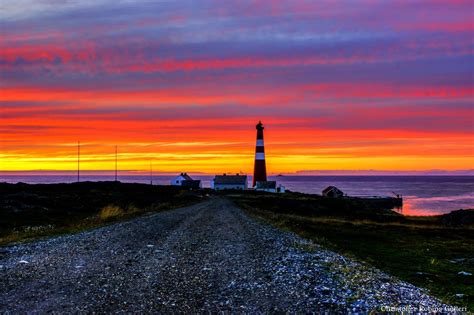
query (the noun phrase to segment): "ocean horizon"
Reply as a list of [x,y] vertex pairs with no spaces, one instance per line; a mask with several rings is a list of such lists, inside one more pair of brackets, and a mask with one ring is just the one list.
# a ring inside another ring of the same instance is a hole
[[[397,194],[402,195],[404,199],[404,208],[397,210],[406,215],[435,215],[448,213],[454,210],[474,208],[474,176],[465,175],[459,176],[445,175],[441,176],[437,175],[346,175],[317,176],[311,175],[287,175],[283,176],[269,176],[269,180],[275,180],[289,191],[314,194],[320,194],[325,187],[332,185],[337,187],[350,196],[393,196]],[[77,174],[50,175],[38,174],[20,175],[14,174],[0,175],[0,182],[15,183],[21,182],[31,184],[70,183],[77,182]],[[127,183],[139,183],[150,184],[151,180],[150,175],[141,174],[137,175],[124,174],[118,174],[118,180]],[[115,178],[114,174],[87,174],[81,174],[80,181],[113,181]],[[169,185],[171,180],[175,175],[161,175],[153,175],[153,185]],[[194,174],[193,178],[202,180],[203,187],[209,188],[213,175]],[[253,178],[249,175],[249,182]]]

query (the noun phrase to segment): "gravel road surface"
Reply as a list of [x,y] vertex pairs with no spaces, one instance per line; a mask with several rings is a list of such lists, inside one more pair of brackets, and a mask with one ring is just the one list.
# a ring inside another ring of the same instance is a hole
[[250,218],[226,199],[215,198],[197,205],[147,216],[86,232],[20,245],[0,248],[0,313],[36,312],[175,312],[226,311],[247,313],[348,311],[366,312],[372,310],[381,310],[382,306],[442,307],[442,304],[419,289],[370,267],[353,261],[289,233],[280,231]]

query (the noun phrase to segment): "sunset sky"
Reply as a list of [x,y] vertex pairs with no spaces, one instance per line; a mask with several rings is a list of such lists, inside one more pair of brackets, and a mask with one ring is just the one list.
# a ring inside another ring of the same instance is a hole
[[0,170],[72,170],[76,168],[76,144],[81,140],[82,170],[110,170],[114,168],[114,147],[119,147],[119,166],[121,170],[148,170],[151,160],[156,171],[223,172],[252,172],[255,146],[255,125],[260,119],[264,123],[268,173],[281,173],[305,170],[458,170],[474,168],[474,56],[473,2],[468,0],[386,1],[364,0],[350,1],[250,1],[15,0],[1,2],[0,15]]

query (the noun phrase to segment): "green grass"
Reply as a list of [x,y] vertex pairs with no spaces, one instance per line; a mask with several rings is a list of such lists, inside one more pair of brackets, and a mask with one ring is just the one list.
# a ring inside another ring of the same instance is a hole
[[[246,196],[234,197],[233,200],[250,214],[274,225],[279,228],[291,231],[333,250],[358,260],[366,262],[401,279],[428,290],[433,295],[448,303],[466,307],[474,311],[474,276],[461,276],[457,272],[464,271],[474,274],[474,229],[470,227],[450,227],[442,225],[436,218],[403,217],[399,218],[395,213],[392,220],[388,220],[386,216],[378,217],[376,211],[367,216],[363,212],[348,208],[349,213],[335,209],[333,214],[318,215],[318,206],[313,198],[305,199],[289,195],[285,202],[273,203],[262,197]],[[452,263],[453,259],[467,259],[462,262]],[[457,298],[455,294],[464,294],[464,298]],[[315,208],[313,212],[308,212],[311,207]],[[358,217],[353,215],[358,212]],[[298,204],[302,204],[297,210]]]
[[171,209],[192,204],[203,200],[203,193],[192,192],[175,187],[167,186],[155,186],[140,184],[128,184],[116,182],[86,182],[73,184],[36,185],[16,184],[0,184],[0,247],[14,243],[34,240],[39,238],[79,232],[150,213]]

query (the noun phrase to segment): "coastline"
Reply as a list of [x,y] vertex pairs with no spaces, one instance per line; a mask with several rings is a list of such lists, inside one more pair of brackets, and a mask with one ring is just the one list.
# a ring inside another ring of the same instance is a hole
[[215,194],[231,200],[250,216],[284,230],[288,230],[325,247],[352,258],[368,263],[401,279],[427,289],[446,303],[473,307],[473,287],[471,277],[457,274],[461,272],[474,273],[473,262],[474,242],[472,238],[474,210],[457,211],[438,216],[422,217],[405,216],[391,210],[365,205],[355,198],[332,199],[314,195],[298,193],[272,194],[252,191],[238,192],[232,191],[216,193],[210,189],[189,190],[178,187],[114,182],[82,182],[67,184],[12,184],[0,183],[2,232],[0,246],[7,246],[14,243],[35,241],[39,238],[49,238],[64,234],[73,234],[146,215],[200,202]]
[[[474,176],[337,176],[285,176],[270,176],[268,180],[274,180],[286,187],[289,191],[314,194],[320,194],[323,189],[330,185],[336,186],[351,196],[393,196],[394,192],[403,196],[404,202],[402,210],[404,215],[432,215],[441,214],[460,209],[474,208]],[[53,175],[39,176],[14,176],[8,177],[0,175],[0,182],[8,182],[13,183],[17,182],[36,183],[61,183],[66,182],[73,183],[77,181],[77,176],[71,173],[67,176],[57,176]],[[119,174],[119,181],[126,183],[138,183],[149,184],[151,180],[149,176]],[[93,181],[107,181],[114,180],[113,174],[93,176],[85,174],[82,179]],[[175,176],[169,175],[156,175],[152,177],[154,184],[168,185],[170,180]],[[213,176],[198,173],[191,173],[195,178],[201,180],[203,187],[209,187]]]

